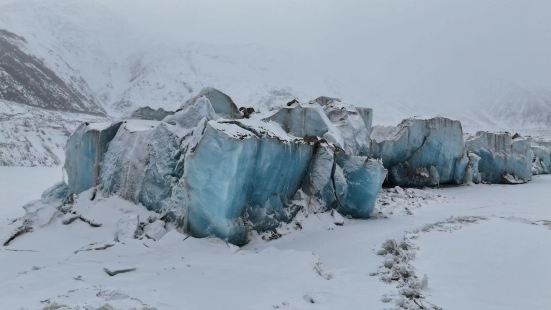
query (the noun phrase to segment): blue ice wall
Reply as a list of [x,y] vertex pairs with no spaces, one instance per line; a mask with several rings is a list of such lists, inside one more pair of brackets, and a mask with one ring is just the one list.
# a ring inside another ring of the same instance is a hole
[[205,133],[195,150],[186,160],[184,177],[187,195],[187,229],[196,236],[205,236],[214,235],[236,244],[241,244],[247,241],[245,221],[250,221],[255,229],[264,230],[284,219],[284,207],[298,189],[305,174],[312,156],[312,145],[290,142],[268,137],[259,137],[249,131],[234,124],[219,124],[211,121],[207,126]]
[[336,161],[338,166],[342,171],[345,183],[341,181],[336,182],[337,193],[338,204],[337,209],[342,214],[351,216],[355,218],[368,218],[371,214],[374,208],[376,200],[387,172],[380,161],[361,156],[354,156],[343,154],[337,154]]
[[482,181],[488,183],[523,183],[531,180],[533,154],[528,140],[523,138],[513,139],[510,133],[499,133],[479,132],[474,136],[466,140],[466,147],[468,151],[474,153],[480,157],[479,164],[478,163],[481,179]]
[[110,124],[82,124],[69,139],[65,148],[66,158],[64,168],[67,174],[68,179],[67,181],[69,188],[72,193],[79,193],[92,187],[96,186],[99,182],[99,178],[103,156],[107,150],[109,144],[121,126],[121,122]]
[[371,156],[375,158],[381,158],[385,167],[389,170],[388,182],[392,185],[420,187],[425,186],[436,186],[440,184],[450,183],[455,184],[463,183],[465,178],[465,170],[468,164],[468,158],[464,150],[463,132],[460,122],[441,117],[426,119],[409,119],[405,120],[395,128],[377,129],[372,133]]

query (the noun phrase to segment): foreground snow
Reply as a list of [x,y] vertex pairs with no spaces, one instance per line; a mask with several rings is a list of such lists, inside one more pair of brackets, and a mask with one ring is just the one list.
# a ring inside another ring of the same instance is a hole
[[[124,222],[131,224],[136,216],[145,217],[153,215],[144,209],[115,197],[90,200],[82,194],[77,206],[81,215],[103,225],[95,228],[79,219],[65,225],[58,219],[28,234],[22,235],[5,247],[0,247],[0,279],[0,298],[5,309],[41,309],[47,307],[65,309],[96,309],[107,304],[116,309],[241,309],[395,309],[401,298],[397,282],[383,283],[386,257],[377,254],[387,239],[406,240],[411,243],[411,265],[417,278],[427,274],[428,286],[421,290],[424,305],[432,304],[448,309],[549,309],[551,304],[545,279],[551,277],[551,270],[546,267],[551,255],[550,227],[551,211],[547,202],[551,200],[551,176],[538,176],[530,183],[516,186],[496,185],[464,186],[430,190],[385,190],[379,204],[379,213],[372,220],[350,220],[326,213],[299,218],[301,230],[297,224],[281,229],[282,238],[266,242],[259,236],[242,249],[213,239],[195,239],[171,230],[157,242],[150,239],[119,238],[121,242],[113,241],[126,233]],[[15,188],[33,187],[37,179],[29,169],[2,168],[0,175],[10,178],[12,187],[1,186],[0,197],[4,197]],[[2,216],[9,217],[20,214],[20,209],[13,203],[2,206]],[[15,228],[3,218],[0,222],[2,241]],[[59,170],[50,170],[52,184],[59,180]],[[111,276],[103,268],[111,272],[127,269],[132,271]],[[26,175],[28,179],[10,177]],[[38,198],[30,192],[28,198]],[[480,220],[468,221],[472,216]]]

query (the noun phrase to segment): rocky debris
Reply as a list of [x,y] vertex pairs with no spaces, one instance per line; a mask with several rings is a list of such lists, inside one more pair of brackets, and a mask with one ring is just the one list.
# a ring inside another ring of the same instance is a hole
[[136,268],[131,268],[117,269],[113,269],[105,268],[103,269],[105,273],[112,277],[117,275],[120,274],[136,271]]
[[155,120],[160,121],[170,115],[173,115],[175,112],[165,110],[162,108],[154,109],[148,106],[144,107],[142,107],[137,109],[130,114],[130,118],[134,119],[151,120]]

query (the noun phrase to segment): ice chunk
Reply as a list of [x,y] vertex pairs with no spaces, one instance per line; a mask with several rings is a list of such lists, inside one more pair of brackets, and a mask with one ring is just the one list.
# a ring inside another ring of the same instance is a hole
[[343,103],[340,99],[325,97],[318,97],[314,101],[322,106],[325,113],[340,135],[338,140],[342,141],[342,146],[345,151],[354,155],[368,155],[370,144],[370,136],[372,124],[372,109],[368,108],[363,108],[357,107]]
[[[302,190],[309,196],[310,200],[308,203],[315,211],[324,211],[338,207],[337,206],[337,199],[334,178],[336,161],[333,148],[329,145],[325,144],[318,144],[314,150],[314,154],[309,167],[308,172],[303,182]],[[346,186],[346,182],[343,176],[341,184]]]
[[480,177],[483,182],[490,183],[523,183],[531,180],[532,172],[531,173],[533,154],[530,145],[529,140],[522,138],[518,138],[514,139],[510,133],[500,133],[478,132],[475,136],[469,137],[466,142],[466,147],[468,151],[474,153],[480,157],[479,164]]
[[308,173],[303,183],[302,189],[310,198],[311,211],[325,211],[335,208],[343,214],[358,218],[368,218],[374,207],[376,199],[387,172],[379,161],[366,158],[368,157],[348,155],[341,150],[336,150],[327,144],[316,145]]
[[[336,158],[337,166],[342,169],[342,176],[335,178],[335,183],[338,201],[338,205],[337,210],[342,214],[351,216],[355,218],[368,218],[372,213],[377,197],[387,173],[380,161],[362,156],[354,156],[343,154],[338,154]],[[342,177],[345,181],[345,184],[342,183]]]
[[327,132],[336,130],[335,129],[319,104],[313,102],[311,103],[295,103],[290,106],[281,107],[278,111],[266,119],[279,123],[284,130],[294,136],[302,138],[308,136],[312,136],[323,137]]
[[465,170],[464,184],[479,183],[481,182],[481,177],[479,171],[479,165],[480,157],[474,153],[470,152],[469,151],[467,155],[468,157],[468,162],[467,166]]
[[458,184],[464,182],[466,169],[468,165],[469,159],[465,153],[461,122],[440,117],[426,119],[412,118],[404,120],[396,127],[375,127],[371,135],[371,155],[375,158],[381,158],[385,167],[390,170],[388,181],[391,185],[406,186],[435,186],[446,183]]
[[184,106],[173,115],[168,116],[163,120],[166,122],[173,125],[177,125],[183,128],[191,128],[195,127],[203,120],[214,120],[219,118],[214,109],[210,101],[205,97],[197,97],[192,100],[187,102]]
[[41,196],[41,200],[42,200],[47,203],[49,202],[56,201],[64,200],[66,198],[70,195],[70,190],[68,186],[65,182],[59,182],[44,191]]
[[67,174],[69,190],[73,193],[79,193],[98,184],[102,161],[104,154],[107,150],[109,144],[119,129],[121,122],[117,122],[112,124],[103,123],[99,124],[93,124],[85,123],[81,125],[69,139],[66,146],[66,159],[64,167]]
[[180,136],[173,131],[171,125],[162,122],[150,121],[146,122],[128,121],[123,124],[111,142],[108,151],[106,152],[101,172],[101,189],[108,194],[115,193],[125,199],[142,204],[150,210],[159,211],[163,209],[171,195],[172,188],[183,172],[177,167],[181,156],[180,147]]
[[286,204],[298,190],[312,156],[312,146],[303,142],[290,142],[266,136],[260,136],[236,124],[226,124],[209,121],[203,137],[194,151],[186,159],[184,178],[188,200],[187,228],[195,236],[205,236],[214,235],[236,244],[242,244],[247,241],[245,220],[250,222],[255,229],[262,230],[271,228],[285,218]]
[[349,153],[355,155],[367,155],[369,150],[369,139],[372,115],[371,109],[365,108],[359,109],[353,106],[342,103],[339,99],[324,97],[320,97],[307,103],[302,103],[296,102],[288,106],[284,106],[266,119],[279,123],[285,131],[294,136],[303,138],[310,136],[323,138],[339,147]]
[[532,171],[534,175],[541,174],[551,174],[551,141],[538,139],[530,139],[531,149],[533,153]]
[[183,105],[186,106],[193,102],[202,97],[206,98],[211,104],[216,114],[221,117],[231,119],[240,118],[240,114],[236,105],[230,97],[222,92],[212,87],[208,87],[201,90],[198,95],[190,100]]

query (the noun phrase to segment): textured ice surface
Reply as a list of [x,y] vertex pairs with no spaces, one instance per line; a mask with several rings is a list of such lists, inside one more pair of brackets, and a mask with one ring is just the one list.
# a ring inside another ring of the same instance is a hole
[[313,136],[322,137],[327,133],[335,130],[329,119],[325,114],[322,107],[314,102],[308,103],[300,103],[296,102],[289,106],[282,107],[267,119],[279,123],[284,130],[290,134],[299,137]]
[[479,166],[480,175],[483,182],[492,183],[523,183],[531,180],[532,170],[533,151],[530,147],[530,140],[523,138],[518,138],[514,139],[510,133],[499,133],[479,132],[474,136],[468,138],[466,142],[466,147],[468,151],[474,153],[480,157]]
[[325,113],[333,125],[337,129],[336,132],[340,137],[336,139],[342,141],[342,146],[345,151],[351,154],[366,156],[369,152],[373,113],[371,108],[357,107],[343,103],[340,99],[325,97],[319,97],[313,101],[322,106]]
[[[214,88],[209,87],[202,89],[196,97],[190,99],[190,103],[202,97],[203,97],[209,100],[216,114],[222,117],[227,118],[239,118],[240,115],[237,106],[229,96]],[[185,106],[190,104],[186,103]]]
[[441,117],[423,119],[413,118],[404,120],[397,127],[375,127],[371,135],[371,156],[375,158],[381,158],[385,167],[389,170],[388,182],[392,185],[407,186],[434,186],[447,183],[457,184],[465,182],[465,172],[469,164],[469,157],[465,154],[462,128],[460,122]]
[[64,182],[59,182],[44,191],[41,196],[41,200],[42,200],[47,203],[50,202],[55,201],[62,200],[66,198],[70,195],[70,191],[68,185]]
[[335,184],[342,184],[340,188],[337,187],[337,195],[338,203],[337,210],[344,215],[349,215],[355,218],[368,218],[372,212],[379,192],[387,172],[380,161],[361,156],[343,155],[338,154],[337,157],[337,165],[342,171],[345,183],[335,181]]
[[285,206],[299,188],[312,156],[312,146],[303,142],[291,143],[267,136],[258,136],[252,132],[235,124],[222,124],[211,121],[207,126],[205,133],[195,150],[186,160],[184,177],[188,201],[187,225],[190,232],[198,236],[215,235],[238,245],[246,242],[246,229],[244,221],[248,221],[255,229],[264,230],[274,227],[281,221],[286,219]]
[[343,103],[338,99],[326,97],[320,97],[307,103],[295,103],[281,108],[267,119],[279,123],[284,130],[297,137],[317,136],[325,139],[341,148],[350,154],[359,155],[367,155],[369,151],[369,137],[372,119],[372,111],[368,108],[359,108]]
[[66,159],[64,168],[67,174],[69,187],[72,193],[79,193],[97,185],[99,181],[99,175],[103,157],[111,140],[112,140],[121,124],[121,122],[110,124],[90,124],[86,123],[81,125],[69,139],[66,146]]
[[336,154],[334,148],[322,144],[315,149],[313,158],[307,175],[303,183],[302,189],[310,198],[309,204],[313,211],[323,211],[335,208],[342,214],[357,218],[365,218],[369,217],[374,207],[376,199],[387,172],[380,161],[361,156],[348,155],[338,149]]
[[[334,177],[336,166],[335,156],[333,148],[326,144],[320,144],[315,148],[313,157],[311,161],[308,173],[304,179],[302,189],[309,197],[308,203],[313,210],[318,211],[323,211],[336,208],[338,204],[335,187],[335,181]],[[339,183],[345,187],[345,181],[343,176]]]
[[180,148],[180,137],[171,130],[171,125],[161,122],[150,121],[137,123],[137,121],[128,121],[122,125],[113,139],[103,161],[101,173],[101,186],[103,191],[108,194],[115,193],[125,199],[142,204],[149,209],[157,211],[162,210],[171,194],[173,186],[183,172],[178,167],[178,161],[181,155]]

